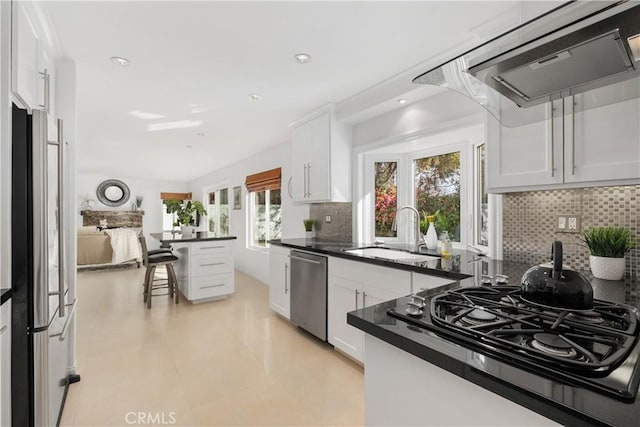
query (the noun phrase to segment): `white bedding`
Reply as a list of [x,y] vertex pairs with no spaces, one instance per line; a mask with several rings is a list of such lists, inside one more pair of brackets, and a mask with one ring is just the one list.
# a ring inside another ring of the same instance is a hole
[[108,229],[104,231],[110,236],[110,240],[113,251],[112,263],[117,264],[134,259],[141,259],[142,255],[140,246],[136,232],[130,229],[120,228],[116,229]]

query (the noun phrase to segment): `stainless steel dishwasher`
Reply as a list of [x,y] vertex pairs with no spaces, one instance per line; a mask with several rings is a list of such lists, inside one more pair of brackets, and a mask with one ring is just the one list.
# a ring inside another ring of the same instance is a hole
[[323,340],[327,341],[327,257],[321,256],[300,251],[292,250],[289,256],[291,260],[290,282],[291,302],[290,320],[296,325]]

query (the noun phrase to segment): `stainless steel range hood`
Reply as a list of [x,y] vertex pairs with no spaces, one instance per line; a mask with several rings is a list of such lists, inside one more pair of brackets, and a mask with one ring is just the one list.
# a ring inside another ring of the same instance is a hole
[[[415,78],[413,83],[438,85],[460,92],[476,101],[507,126],[499,112],[511,108],[525,108],[639,77],[640,73],[640,4],[636,1],[608,2],[590,1],[565,3],[549,12],[477,47]],[[635,83],[624,86],[631,89],[623,91],[623,97],[637,97],[639,90],[634,90]]]

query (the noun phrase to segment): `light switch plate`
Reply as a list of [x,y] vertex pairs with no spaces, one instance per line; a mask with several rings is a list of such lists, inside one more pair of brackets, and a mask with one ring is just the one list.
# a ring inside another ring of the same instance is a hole
[[564,214],[562,215],[558,215],[556,219],[556,229],[558,232],[569,233],[581,233],[581,223],[579,215],[571,214]]

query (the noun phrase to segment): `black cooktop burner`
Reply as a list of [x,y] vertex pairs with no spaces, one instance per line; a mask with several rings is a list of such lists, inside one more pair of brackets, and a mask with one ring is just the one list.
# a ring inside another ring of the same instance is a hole
[[633,307],[595,299],[593,311],[566,311],[530,304],[520,297],[520,288],[511,286],[480,286],[448,291],[432,296],[428,300],[422,316],[407,316],[404,306],[390,309],[388,314],[412,324],[464,341],[465,345],[475,348],[480,347],[493,354],[505,358],[507,362],[534,368],[557,377],[561,377],[615,395],[618,399],[629,400],[635,398],[640,380],[640,347],[638,336],[640,329],[639,312]]

